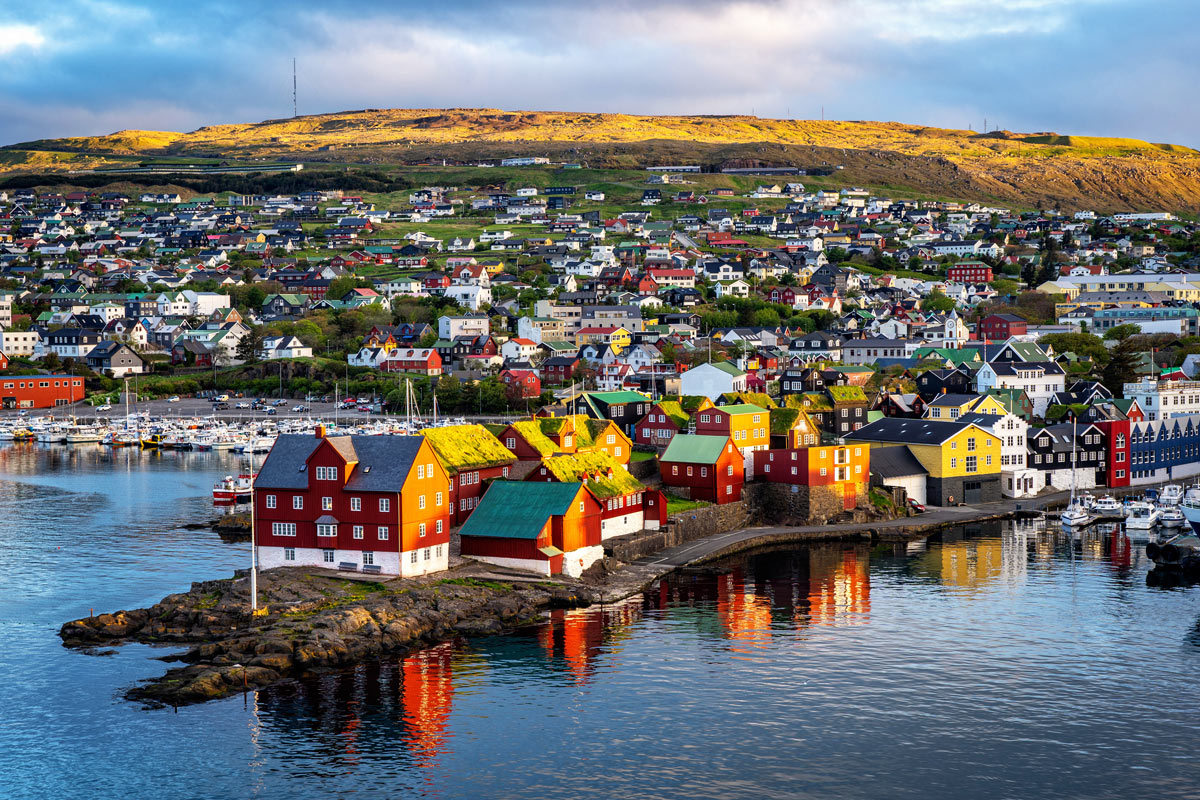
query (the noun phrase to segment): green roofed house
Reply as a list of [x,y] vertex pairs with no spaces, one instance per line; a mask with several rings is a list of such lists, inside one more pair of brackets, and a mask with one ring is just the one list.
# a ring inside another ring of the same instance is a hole
[[694,500],[701,500],[721,504],[740,501],[744,482],[744,458],[729,436],[678,434],[671,441],[666,450],[659,458],[660,473],[664,486],[670,487],[672,493]]
[[581,482],[520,482],[499,480],[491,484],[477,508],[460,530],[462,556],[504,567],[519,569],[542,575],[566,574],[576,577],[604,556],[601,541],[601,505]]
[[490,430],[481,425],[455,425],[427,428],[423,433],[449,477],[450,527],[454,528],[464,523],[478,504],[486,482],[499,478],[507,478],[511,466],[517,459]]
[[651,406],[649,413],[635,425],[635,444],[663,448],[667,446],[676,434],[689,431],[693,414],[701,410],[710,408],[714,405],[705,397],[686,396],[678,400],[665,399]]

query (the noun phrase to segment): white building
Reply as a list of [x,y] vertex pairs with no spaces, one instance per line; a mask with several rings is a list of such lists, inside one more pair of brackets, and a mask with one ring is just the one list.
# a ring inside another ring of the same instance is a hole
[[42,339],[37,331],[22,331],[6,330],[0,332],[0,351],[9,356],[33,356]]
[[1125,383],[1123,389],[1123,398],[1136,400],[1144,412],[1146,421],[1153,421],[1194,414],[1200,414],[1200,381],[1157,381],[1149,376],[1135,383]]
[[702,395],[715,402],[725,393],[746,391],[747,377],[745,373],[729,362],[717,362],[703,364],[689,369],[680,376],[680,395]]
[[996,361],[983,364],[976,373],[976,390],[982,394],[993,388],[1007,388],[1024,390],[1033,404],[1034,415],[1044,416],[1055,393],[1065,391],[1065,372],[1056,362],[1002,362]]
[[468,336],[473,337],[485,335],[490,332],[490,320],[485,316],[463,316],[457,317],[443,316],[438,318],[438,335],[441,340],[451,340],[460,336]]
[[1027,438],[1029,423],[1022,418],[1010,413],[1002,415],[972,413],[961,416],[958,421],[971,423],[997,436],[1001,443],[1001,491],[1004,497],[1026,497],[1036,495],[1043,486],[1037,479],[1040,472],[1027,466]]

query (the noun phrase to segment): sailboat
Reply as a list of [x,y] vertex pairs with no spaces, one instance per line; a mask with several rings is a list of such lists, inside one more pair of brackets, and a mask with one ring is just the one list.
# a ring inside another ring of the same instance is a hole
[[1095,517],[1091,515],[1077,499],[1076,494],[1076,481],[1077,417],[1072,423],[1072,454],[1071,458],[1072,474],[1071,496],[1068,506],[1060,515],[1061,524],[1065,527],[1083,527],[1094,521]]

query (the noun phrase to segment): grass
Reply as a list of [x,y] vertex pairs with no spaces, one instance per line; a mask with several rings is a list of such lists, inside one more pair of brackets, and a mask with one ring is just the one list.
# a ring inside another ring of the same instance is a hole
[[710,502],[695,500],[688,500],[670,495],[667,495],[667,506],[668,514],[683,512],[710,506]]
[[498,581],[492,581],[474,578],[456,578],[440,580],[438,584],[486,588],[496,591],[511,591],[513,588],[512,584]]
[[631,462],[637,462],[654,460],[657,454],[653,452],[635,451],[631,455]]

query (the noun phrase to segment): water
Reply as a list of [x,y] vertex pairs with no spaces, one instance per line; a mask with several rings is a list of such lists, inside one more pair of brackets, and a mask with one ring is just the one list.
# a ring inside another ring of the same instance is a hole
[[956,532],[920,545],[878,547],[827,545],[734,558],[709,571],[675,575],[642,599],[611,608],[556,613],[548,624],[510,636],[450,643],[419,653],[174,712],[144,710],[119,698],[122,690],[167,668],[156,658],[174,651],[133,645],[103,657],[64,650],[55,635],[60,623],[89,612],[147,605],[199,578],[227,575],[245,563],[247,547],[181,525],[211,515],[209,492],[215,479],[239,468],[235,456],[17,446],[0,450],[0,663],[0,798],[444,797],[487,798],[747,797],[970,798],[1200,796],[1200,773],[1195,764],[1200,702],[1200,604],[1195,587],[1149,587],[1142,547],[1104,534],[1076,541],[999,524]]

